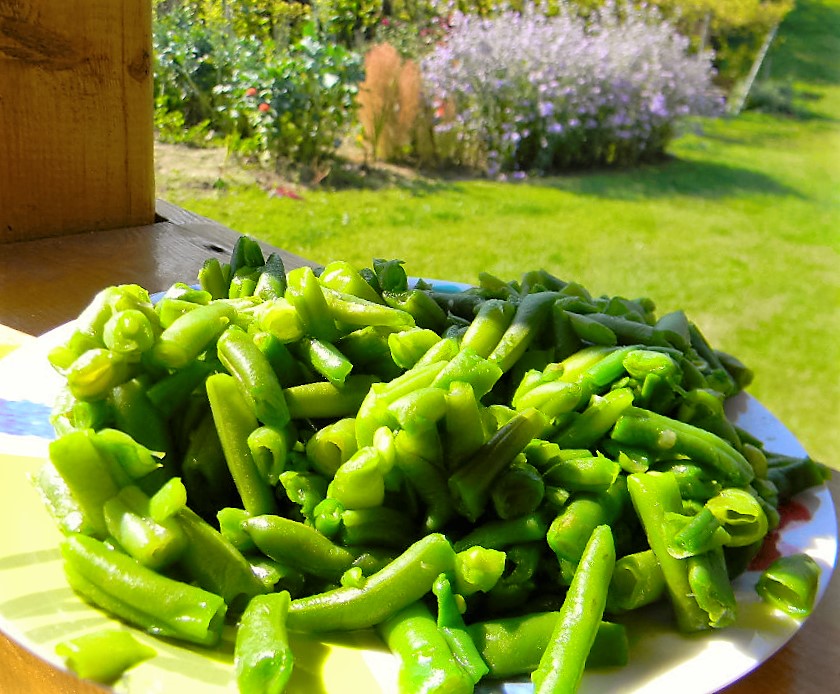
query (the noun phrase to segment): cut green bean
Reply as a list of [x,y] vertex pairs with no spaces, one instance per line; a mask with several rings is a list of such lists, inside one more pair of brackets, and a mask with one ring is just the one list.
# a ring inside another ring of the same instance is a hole
[[286,627],[286,620],[291,599],[288,590],[275,593],[257,596],[250,601],[240,620],[236,636],[234,652],[234,670],[240,694],[280,694],[285,690],[292,673],[294,661]]
[[811,614],[814,608],[819,588],[820,567],[814,559],[805,553],[777,558],[761,575],[756,585],[756,589],[760,597],[771,605],[796,618],[803,618]]
[[536,694],[567,692],[572,693],[577,690],[588,657],[604,613],[610,581],[615,563],[615,550],[612,533],[608,525],[600,525],[593,532],[587,543],[562,606],[550,640],[540,660],[538,667],[531,675]]
[[65,662],[68,668],[80,678],[106,684],[111,684],[121,677],[125,671],[146,660],[155,657],[156,652],[152,647],[138,641],[128,630],[106,629],[85,634],[60,642],[56,647],[56,652]]
[[71,587],[92,603],[108,611],[127,622],[158,636],[171,637],[206,646],[215,645],[219,641],[227,607],[221,597],[202,589],[166,577],[145,567],[127,555],[109,549],[98,540],[81,535],[70,535],[63,540],[61,547],[65,563],[65,572]]
[[248,438],[258,425],[256,416],[246,400],[233,376],[221,373],[210,376],[206,383],[207,392],[220,442],[232,477],[245,509],[255,516],[272,512],[276,506],[272,489],[266,480],[261,476],[248,445]]
[[373,575],[359,588],[343,587],[330,591],[293,600],[289,612],[289,626],[292,630],[315,632],[338,629],[343,630],[367,628],[381,623],[429,593],[435,580],[440,573],[453,570],[455,565],[455,553],[449,542],[442,534],[432,533],[414,543],[388,565]]
[[687,560],[673,558],[667,550],[668,540],[665,528],[665,513],[680,513],[682,509],[682,502],[676,480],[672,474],[668,473],[647,472],[630,475],[628,479],[628,487],[633,504],[641,521],[650,545],[662,570],[680,631],[691,632],[710,628],[707,613],[698,605],[689,582]]
[[612,578],[608,598],[608,609],[613,612],[626,612],[656,602],[665,595],[666,586],[664,576],[660,566],[653,551],[649,549],[621,557],[617,559]]
[[401,694],[430,694],[444,691],[453,694],[470,694],[474,688],[473,680],[465,670],[459,665],[428,607],[418,601],[405,606],[378,625],[378,631],[389,648],[399,661],[398,690]]

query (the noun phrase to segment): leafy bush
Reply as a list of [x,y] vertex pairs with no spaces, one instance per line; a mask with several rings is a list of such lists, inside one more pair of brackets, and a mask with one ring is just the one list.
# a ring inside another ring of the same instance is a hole
[[238,53],[235,38],[218,27],[200,20],[196,8],[184,5],[156,18],[153,29],[156,105],[163,111],[182,113],[185,127],[190,127],[206,121],[215,129],[224,130],[223,124],[218,122],[218,110],[220,103],[214,91],[215,86],[229,79]]
[[270,41],[252,55],[244,69],[233,71],[230,82],[217,86],[217,92],[227,94],[229,121],[242,123],[232,148],[248,153],[257,153],[281,167],[298,164],[316,167],[335,153],[343,138],[355,123],[358,86],[363,77],[362,56],[338,44],[323,40],[317,35],[313,25],[304,28],[302,39],[284,51],[277,51]]
[[188,3],[158,15],[154,31],[156,103],[156,123],[170,140],[176,137],[171,131],[179,124],[191,132],[189,139],[219,133],[226,139],[229,149],[266,160],[279,167],[294,165],[316,166],[334,154],[341,140],[355,122],[357,85],[363,77],[361,56],[342,45],[326,39],[312,22],[297,28],[298,38],[289,44],[279,44],[265,35],[239,35],[205,8]]
[[562,2],[550,17],[529,5],[520,12],[505,11],[489,19],[457,14],[449,37],[422,63],[425,85],[439,120],[435,128],[439,136],[448,132],[448,150],[440,153],[447,159],[494,174],[500,171],[555,171],[570,167],[634,163],[661,155],[673,133],[675,119],[692,114],[713,114],[722,100],[712,85],[709,55],[688,55],[688,40],[650,9],[606,6],[584,18]]
[[729,89],[748,73],[764,39],[773,26],[779,23],[794,8],[795,0],[650,0],[651,4],[658,6],[680,31],[690,38],[695,47],[712,47],[715,52],[714,63],[718,72],[717,83]]

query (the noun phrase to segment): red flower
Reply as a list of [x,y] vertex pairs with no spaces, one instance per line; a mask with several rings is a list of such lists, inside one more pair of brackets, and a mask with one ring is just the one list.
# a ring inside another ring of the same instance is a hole
[[247,97],[251,97],[256,95],[257,93],[257,89],[253,87],[249,87],[245,92],[245,96]]
[[267,103],[263,102],[259,104],[258,109],[259,111],[264,112],[268,112],[270,109],[270,105]]
[[277,197],[285,197],[290,199],[302,201],[304,199],[293,190],[289,188],[282,186],[277,186],[270,194],[270,196]]

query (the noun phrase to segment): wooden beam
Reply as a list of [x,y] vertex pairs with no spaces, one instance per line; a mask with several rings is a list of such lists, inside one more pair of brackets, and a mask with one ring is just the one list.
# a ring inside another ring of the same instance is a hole
[[139,0],[0,0],[0,242],[57,236],[79,232],[149,224],[154,221],[153,84],[151,29],[151,1]]

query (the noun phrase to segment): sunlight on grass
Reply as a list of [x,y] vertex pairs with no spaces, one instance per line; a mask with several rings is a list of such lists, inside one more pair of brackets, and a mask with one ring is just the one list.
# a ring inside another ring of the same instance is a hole
[[[363,267],[375,257],[404,259],[410,275],[472,282],[481,270],[512,280],[528,269],[543,267],[561,277],[578,280],[595,293],[650,296],[662,312],[683,307],[715,345],[740,357],[757,372],[751,391],[787,424],[814,456],[840,469],[840,238],[840,82],[837,69],[825,65],[828,55],[813,57],[807,51],[835,49],[838,40],[829,33],[840,24],[840,2],[802,2],[782,31],[778,52],[771,57],[772,67],[807,91],[812,118],[788,119],[748,112],[739,119],[696,122],[671,146],[671,161],[628,171],[586,173],[512,184],[487,181],[454,181],[374,190],[308,191],[302,201],[270,197],[259,188],[237,188],[195,196],[194,192],[167,191],[168,200],[321,263],[340,257]],[[823,18],[816,24],[808,13],[817,12]]]

